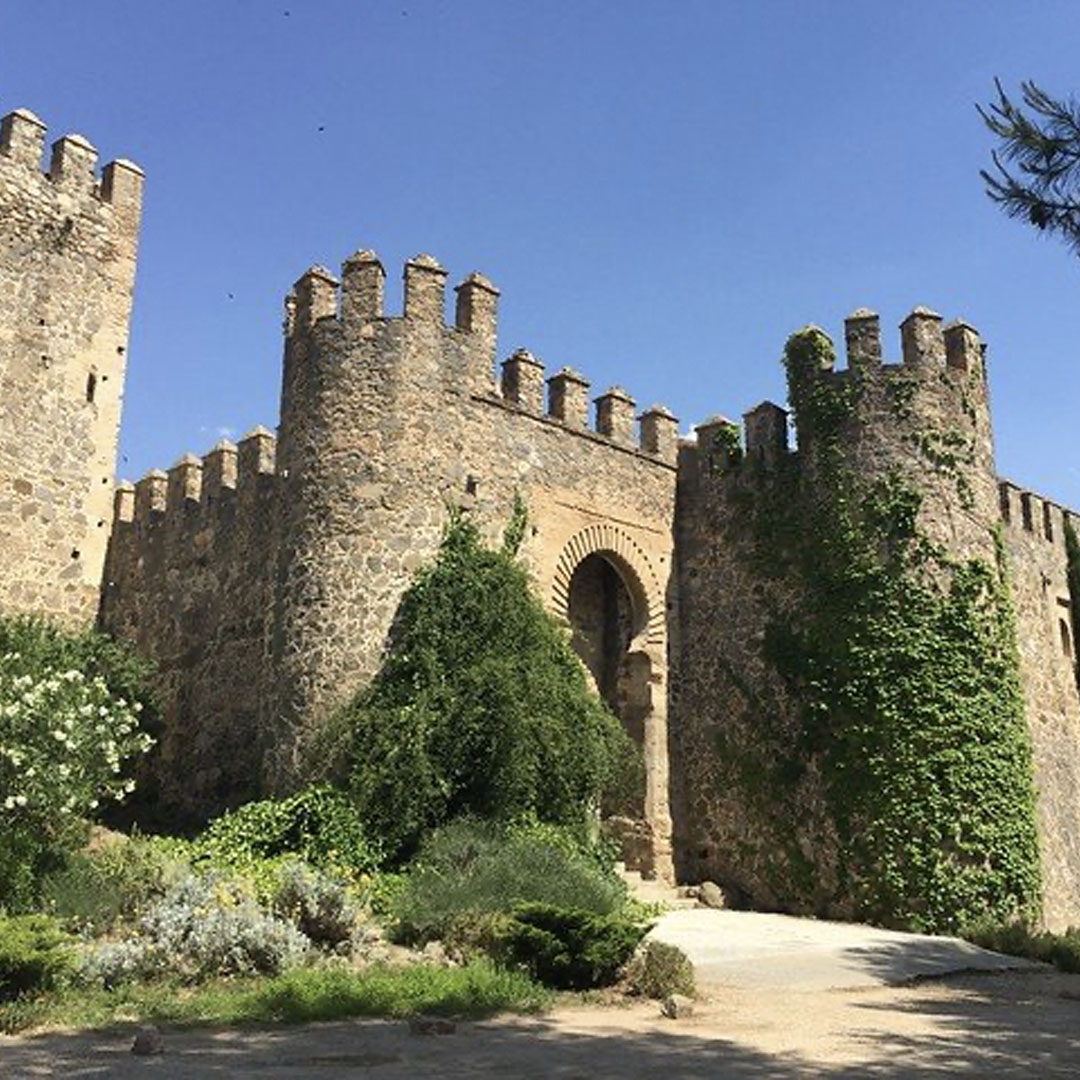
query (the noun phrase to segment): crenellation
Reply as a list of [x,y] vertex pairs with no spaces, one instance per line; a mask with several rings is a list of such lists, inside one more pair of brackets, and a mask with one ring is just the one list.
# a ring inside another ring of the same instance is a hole
[[62,137],[53,143],[48,177],[60,189],[74,193],[90,194],[96,190],[95,170],[98,154],[96,148],[83,136],[75,134]]
[[621,386],[613,386],[595,399],[596,431],[619,445],[632,446],[636,444],[635,435],[635,402]]
[[645,453],[656,457],[665,464],[676,465],[679,447],[678,420],[667,407],[661,404],[656,404],[639,416],[639,442],[641,450]]
[[23,107],[4,116],[0,123],[0,153],[12,167],[21,167],[40,175],[46,135],[46,125],[37,115]]
[[977,330],[963,319],[955,319],[944,328],[943,335],[945,347],[946,366],[951,369],[967,373],[981,374],[983,349]]
[[747,457],[767,467],[773,467],[786,456],[789,450],[788,443],[788,414],[786,410],[771,402],[765,400],[743,416]]
[[741,446],[741,433],[738,423],[718,413],[696,426],[698,466],[704,476],[718,477],[726,473],[738,463]]
[[1007,525],[1014,525],[1020,522],[1019,498],[1019,490],[1017,486],[1003,479],[999,484],[999,504],[1001,519]]
[[202,480],[200,498],[204,507],[209,509],[216,505],[224,492],[234,492],[237,486],[238,452],[237,445],[227,439],[222,439],[202,458]]
[[903,363],[910,366],[924,364],[944,367],[945,359],[945,344],[941,326],[942,320],[940,315],[925,306],[918,306],[900,323]]
[[166,513],[169,479],[167,473],[159,469],[151,469],[135,485],[134,507],[135,521],[144,526],[152,525]]
[[404,265],[404,292],[403,315],[405,319],[431,326],[442,327],[445,322],[445,282],[448,274],[431,254],[419,254]]
[[509,358],[503,362],[502,369],[501,392],[504,400],[531,414],[542,415],[544,408],[544,364],[526,349],[520,348],[513,352]]
[[114,521],[125,524],[129,524],[134,520],[135,510],[135,500],[136,490],[134,485],[126,481],[119,481],[116,486],[114,493]]
[[879,315],[867,308],[859,307],[845,321],[845,346],[848,369],[857,370],[880,368],[882,364],[882,347]]
[[276,464],[276,438],[273,432],[260,424],[247,433],[238,443],[237,489],[242,492],[255,484],[259,475],[274,475]]
[[375,252],[368,250],[360,250],[351,256],[342,264],[341,279],[341,319],[345,326],[358,325],[382,318],[384,313],[385,275],[384,267]]
[[581,374],[568,367],[564,367],[547,380],[548,388],[548,415],[574,430],[588,430],[588,392],[590,384]]
[[294,298],[295,306],[293,312],[292,330],[301,332],[309,330],[319,319],[336,316],[337,312],[339,282],[328,269],[320,265],[312,265],[296,282],[290,295]]
[[1021,523],[1024,530],[1029,533],[1034,532],[1035,524],[1035,505],[1037,501],[1037,497],[1030,492],[1022,491],[1020,495]]
[[167,511],[184,513],[188,508],[199,504],[202,484],[202,459],[190,453],[186,453],[177,463],[168,470],[168,477],[166,503]]

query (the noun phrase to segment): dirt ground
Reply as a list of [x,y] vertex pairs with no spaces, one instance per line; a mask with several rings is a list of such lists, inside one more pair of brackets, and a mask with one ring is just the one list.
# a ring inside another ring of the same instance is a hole
[[508,1017],[460,1024],[451,1035],[414,1035],[403,1022],[362,1020],[267,1030],[164,1030],[165,1053],[155,1058],[132,1056],[132,1030],[85,1034],[54,1033],[0,1040],[0,1076],[5,1080],[49,1076],[77,1078],[148,1077],[171,1080],[205,1077],[271,1078],[422,1077],[621,1078],[764,1078],[768,1077],[889,1078],[955,1076],[1048,1078],[1080,1076],[1080,976],[1028,972],[955,976],[906,986],[826,991],[711,988],[690,1019],[674,1021],[661,1018],[655,1004],[562,1007],[539,1018]]

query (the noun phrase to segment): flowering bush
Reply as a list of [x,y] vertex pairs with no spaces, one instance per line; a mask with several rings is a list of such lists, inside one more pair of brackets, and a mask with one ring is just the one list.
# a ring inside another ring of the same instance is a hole
[[[76,820],[89,815],[104,801],[122,799],[135,785],[124,773],[125,761],[148,750],[152,740],[139,723],[148,696],[141,686],[146,669],[123,647],[96,633],[68,634],[37,619],[0,619],[0,869],[0,904],[24,904],[37,871],[31,864],[49,844],[60,842]],[[12,896],[15,881],[19,881],[23,896]]]

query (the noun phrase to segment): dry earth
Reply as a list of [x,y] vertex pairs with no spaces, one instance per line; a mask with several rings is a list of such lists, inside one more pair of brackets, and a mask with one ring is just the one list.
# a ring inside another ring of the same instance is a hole
[[0,1077],[10,1080],[33,1077],[108,1078],[149,1077],[170,1080],[204,1077],[337,1078],[471,1077],[572,1078],[764,1078],[769,1077],[888,1078],[956,1076],[1048,1078],[1080,1076],[1080,977],[1041,971],[959,975],[910,985],[824,991],[714,987],[689,1020],[660,1019],[655,1005],[563,1007],[540,1018],[505,1017],[478,1023],[461,1023],[451,1036],[417,1035],[398,1022],[364,1020],[268,1030],[164,1031],[165,1054],[152,1059],[130,1054],[131,1030],[85,1034],[54,1033],[0,1041]]

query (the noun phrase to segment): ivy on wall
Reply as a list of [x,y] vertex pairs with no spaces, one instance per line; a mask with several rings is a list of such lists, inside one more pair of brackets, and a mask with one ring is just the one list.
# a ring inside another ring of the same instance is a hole
[[[756,560],[798,581],[798,600],[777,606],[766,629],[764,652],[800,707],[794,744],[788,718],[761,715],[762,745],[775,747],[786,732],[791,762],[773,761],[768,769],[797,771],[798,762],[815,762],[838,839],[836,901],[873,922],[930,931],[952,931],[981,920],[1035,916],[1039,906],[1040,875],[1031,762],[1003,549],[994,561],[953,559],[919,529],[924,496],[911,475],[889,472],[863,475],[848,453],[847,438],[863,387],[855,377],[821,375],[832,363],[832,344],[822,331],[810,328],[791,336],[785,358],[802,453],[779,470],[759,477],[748,511]],[[964,461],[944,462],[937,452],[928,468],[954,467],[960,477]]]

